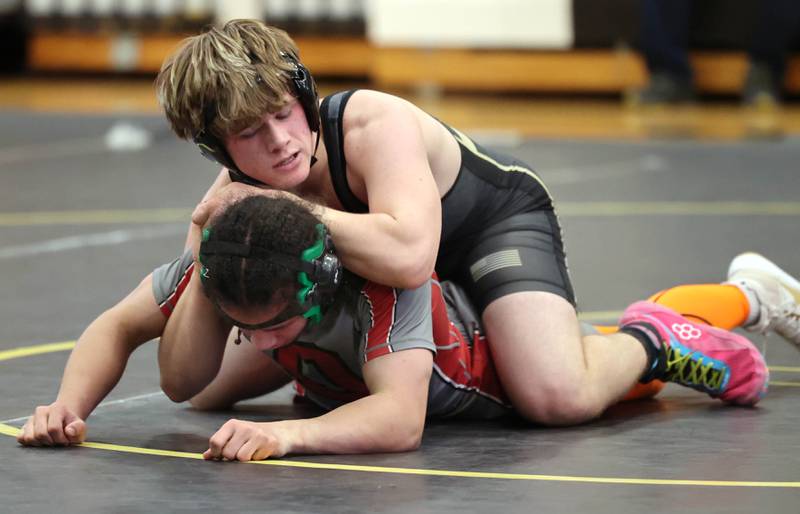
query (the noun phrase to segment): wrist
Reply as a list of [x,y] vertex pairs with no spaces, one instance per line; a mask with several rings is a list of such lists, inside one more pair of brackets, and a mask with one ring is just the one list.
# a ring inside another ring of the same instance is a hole
[[307,443],[308,431],[308,420],[286,420],[273,423],[275,428],[279,433],[279,449],[281,456],[292,453],[306,453],[308,447]]
[[82,420],[86,420],[94,407],[93,405],[88,405],[79,398],[71,398],[68,396],[59,394],[56,399],[50,406],[60,408],[67,412],[73,414]]

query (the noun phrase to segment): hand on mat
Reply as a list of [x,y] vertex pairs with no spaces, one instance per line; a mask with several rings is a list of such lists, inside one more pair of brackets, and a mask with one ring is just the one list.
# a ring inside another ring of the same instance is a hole
[[86,423],[62,403],[57,401],[47,406],[40,406],[36,408],[34,413],[26,422],[17,438],[20,444],[28,446],[59,446],[82,443],[85,439],[86,433]]
[[207,460],[237,460],[241,461],[258,460],[263,460],[269,457],[280,457],[286,454],[288,450],[286,434],[280,427],[280,423],[260,423],[231,419],[222,426],[209,440],[209,448],[203,454],[203,458]]

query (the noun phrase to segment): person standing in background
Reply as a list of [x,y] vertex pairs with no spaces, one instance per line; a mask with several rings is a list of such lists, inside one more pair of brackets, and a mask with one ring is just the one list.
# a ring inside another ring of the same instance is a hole
[[[647,105],[692,101],[695,95],[694,75],[689,59],[690,23],[694,6],[692,0],[640,0],[642,49],[650,76],[649,84],[636,94],[634,99],[637,104]],[[800,3],[795,0],[759,0],[752,40],[748,46],[749,68],[741,93],[743,103],[747,105],[775,105],[781,101],[781,93],[786,67],[788,51],[796,35],[800,16]]]

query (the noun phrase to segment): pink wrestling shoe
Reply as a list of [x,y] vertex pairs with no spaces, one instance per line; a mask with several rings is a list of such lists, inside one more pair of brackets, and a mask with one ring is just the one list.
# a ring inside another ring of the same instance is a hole
[[768,384],[769,373],[763,357],[755,346],[744,337],[718,328],[691,322],[668,308],[649,302],[642,301],[633,304],[626,309],[620,321],[620,326],[635,329],[648,335],[652,340],[654,336],[664,345],[658,365],[659,371],[656,378],[680,384],[709,394],[726,402],[741,405],[754,405],[765,395]]

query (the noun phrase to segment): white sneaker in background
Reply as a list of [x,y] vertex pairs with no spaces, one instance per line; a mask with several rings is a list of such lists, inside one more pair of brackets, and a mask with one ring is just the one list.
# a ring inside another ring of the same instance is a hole
[[751,252],[738,255],[731,261],[728,272],[728,283],[738,286],[745,294],[750,302],[750,323],[745,326],[746,330],[765,334],[774,331],[800,348],[800,282],[762,255]]

